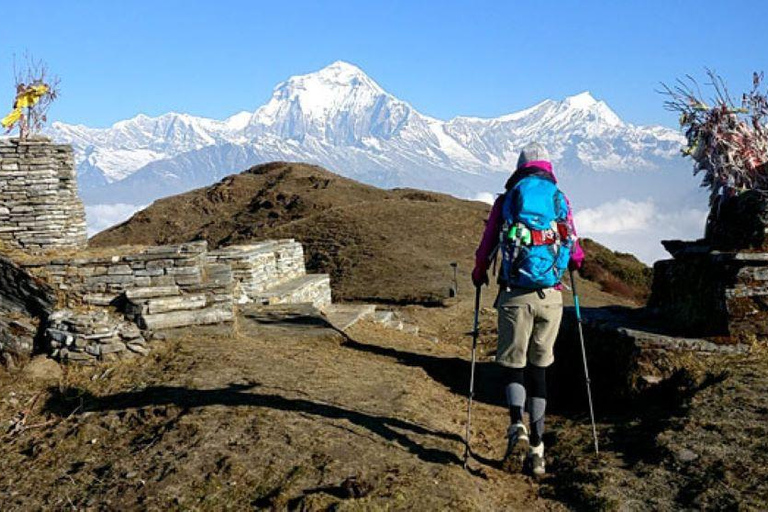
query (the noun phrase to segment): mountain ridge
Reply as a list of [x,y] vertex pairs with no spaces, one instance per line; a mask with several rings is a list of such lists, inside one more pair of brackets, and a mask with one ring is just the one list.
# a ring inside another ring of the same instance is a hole
[[[418,174],[421,167],[437,167],[449,172],[489,176],[510,171],[521,143],[536,137],[551,145],[554,161],[567,159],[566,150],[575,144],[582,144],[577,157],[582,165],[599,170],[623,164],[649,169],[659,167],[656,162],[642,154],[643,140],[660,156],[670,158],[675,154],[682,139],[675,131],[660,126],[640,127],[625,122],[604,102],[597,100],[587,91],[557,101],[549,99],[523,110],[493,118],[458,116],[446,121],[422,114],[409,103],[390,94],[358,67],[341,60],[315,72],[291,77],[276,86],[269,101],[251,113],[243,111],[221,120],[174,112],[152,117],[142,114],[115,123],[106,129],[55,122],[49,131],[53,138],[75,145],[81,175],[102,174],[95,188],[122,181],[154,162],[170,160],[185,153],[228,144],[250,147],[253,158],[264,160],[304,160],[333,167],[344,173],[346,163],[363,169],[353,176],[383,186],[414,186],[423,184],[409,182],[409,175]],[[594,141],[607,138],[625,138],[631,141],[622,156],[603,159],[595,157],[600,145]],[[440,190],[465,197],[488,190],[487,180],[479,180],[479,187],[460,180]],[[387,183],[375,177],[387,174],[398,176]],[[260,162],[238,162],[237,168]],[[409,173],[402,170],[405,163],[414,168]],[[93,188],[91,183],[83,183],[86,191]],[[579,167],[565,162],[564,168]],[[214,173],[210,182],[220,177]],[[502,182],[500,177],[489,181]]]
[[[502,189],[510,172],[515,168],[520,148],[534,140],[548,148],[560,183],[574,206],[591,220],[587,234],[617,249],[643,255],[646,263],[663,255],[660,239],[700,236],[707,199],[680,154],[683,138],[677,131],[659,125],[641,126],[626,122],[604,102],[584,91],[561,100],[547,99],[523,110],[491,118],[458,116],[446,121],[424,114],[408,102],[389,93],[357,66],[339,61],[320,70],[290,78],[277,84],[268,100],[253,111],[242,111],[220,120],[175,112],[156,117],[140,115],[103,129],[54,123],[48,133],[56,139],[74,145],[79,171],[80,192],[86,204],[92,232],[125,219],[130,212],[157,199],[209,185],[244,168],[272,161],[304,162],[319,165],[347,177],[382,188],[410,187],[451,194],[460,198],[487,200]],[[603,213],[619,211],[633,230],[617,232],[612,219],[598,219]],[[117,205],[124,214],[103,217],[101,205]]]

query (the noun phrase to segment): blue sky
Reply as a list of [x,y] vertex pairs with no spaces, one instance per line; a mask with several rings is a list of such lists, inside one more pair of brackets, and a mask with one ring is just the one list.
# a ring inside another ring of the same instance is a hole
[[655,91],[660,81],[671,81],[688,72],[702,77],[705,65],[718,71],[739,91],[748,86],[752,70],[768,70],[768,32],[763,26],[768,14],[768,1],[656,1],[562,1],[558,2],[466,1],[296,1],[292,2],[160,0],[4,2],[0,49],[0,101],[11,105],[12,58],[28,52],[47,61],[51,70],[61,77],[63,94],[51,117],[63,121],[101,127],[142,112],[153,116],[171,111],[222,118],[242,110],[253,110],[268,99],[274,86],[289,76],[313,71],[338,59],[357,64],[389,91],[427,114],[446,119],[456,115],[495,116],[525,108],[547,98],[557,99],[586,90],[605,101],[625,119],[634,123],[675,125],[675,117],[663,110],[661,97]]

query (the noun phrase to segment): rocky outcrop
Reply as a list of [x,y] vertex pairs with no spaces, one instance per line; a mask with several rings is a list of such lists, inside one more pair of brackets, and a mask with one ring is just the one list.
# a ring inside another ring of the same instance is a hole
[[30,316],[45,317],[52,311],[57,299],[55,292],[44,280],[34,276],[28,271],[6,256],[0,255],[0,312],[10,312],[23,313]]
[[36,137],[23,141],[12,139],[0,139],[0,242],[8,246],[21,248],[27,251],[38,252],[61,248],[83,248],[88,243],[84,207],[77,193],[76,173],[72,146],[53,144],[48,138]]
[[45,320],[54,309],[57,299],[53,289],[42,280],[35,277],[7,257],[0,255],[0,362],[8,366],[12,366],[21,359],[25,359],[32,355],[35,350],[35,342],[39,323]]
[[34,344],[38,329],[39,320],[18,313],[8,315],[0,314],[0,364],[9,367],[14,367],[20,360],[24,360],[30,357],[34,352]]

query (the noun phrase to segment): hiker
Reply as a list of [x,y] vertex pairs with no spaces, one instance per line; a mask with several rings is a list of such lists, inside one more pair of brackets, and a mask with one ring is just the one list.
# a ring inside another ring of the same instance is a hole
[[[508,471],[520,467],[528,469],[537,477],[545,474],[543,434],[546,403],[546,368],[554,362],[553,350],[562,317],[563,307],[560,282],[567,269],[578,270],[582,265],[584,254],[577,240],[569,201],[559,190],[547,150],[540,144],[532,142],[520,152],[516,170],[507,181],[504,193],[497,198],[491,210],[481,242],[476,252],[476,263],[471,277],[476,288],[488,283],[488,267],[497,250],[500,258],[498,309],[498,346],[496,354],[496,362],[511,369],[511,382],[507,383],[505,390],[511,420],[504,466]],[[523,421],[524,409],[529,413],[530,433]]]

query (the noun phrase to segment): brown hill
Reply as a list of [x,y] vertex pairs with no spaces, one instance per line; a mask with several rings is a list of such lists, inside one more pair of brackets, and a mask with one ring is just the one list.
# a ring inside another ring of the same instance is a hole
[[[459,264],[459,289],[462,294],[471,290],[469,275],[474,259],[473,254],[490,207],[484,203],[462,200],[447,195],[410,189],[383,190],[341,177],[320,167],[306,164],[278,162],[256,166],[240,174],[230,176],[214,185],[157,201],[122,224],[96,235],[91,241],[92,246],[175,243],[204,238],[213,247],[256,240],[283,237],[295,238],[305,245],[308,271],[331,273],[336,299],[407,303],[437,303],[447,296],[452,283],[452,261]],[[643,295],[634,283],[625,283],[621,270],[624,260],[619,257],[611,259],[619,266],[590,273],[598,283],[613,283],[605,290],[631,298]],[[613,253],[592,242],[587,246],[605,256]]]
[[631,254],[613,251],[590,239],[582,239],[582,245],[588,257],[581,272],[582,277],[599,284],[602,290],[611,294],[633,299],[639,302],[645,302],[649,296],[653,275],[653,270],[644,264]]

